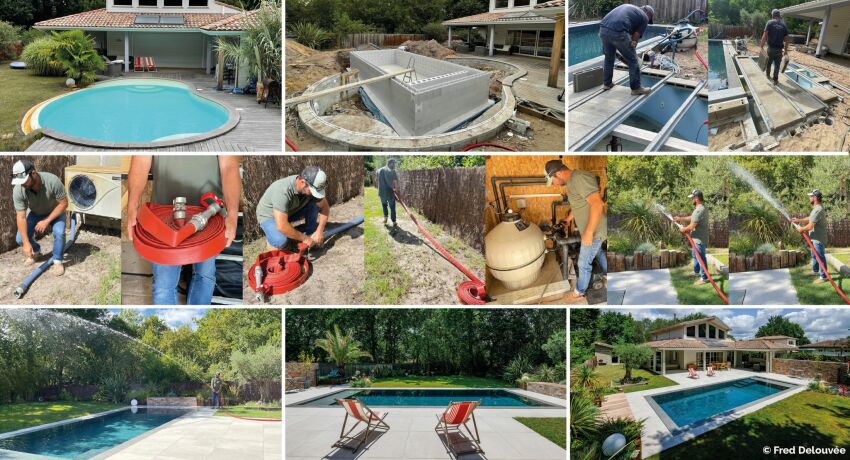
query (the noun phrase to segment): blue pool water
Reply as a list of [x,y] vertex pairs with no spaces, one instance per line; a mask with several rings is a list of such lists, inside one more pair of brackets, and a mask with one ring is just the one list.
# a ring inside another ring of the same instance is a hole
[[[671,85],[665,85],[653,94],[625,123],[631,126],[656,131],[661,128],[682,105],[692,91],[691,89],[678,87]],[[698,97],[673,130],[673,136],[690,142],[707,145],[708,137],[708,127],[704,123],[707,118],[708,108],[708,101]],[[645,87],[650,87],[656,84],[660,79],[642,74],[640,83]],[[622,84],[627,87],[627,81]]]
[[709,40],[708,54],[709,52],[708,61],[709,66],[708,75],[708,91],[724,89],[728,87],[728,78],[726,68],[725,57],[723,53],[723,48],[722,41],[716,40]]
[[682,427],[700,422],[725,412],[775,394],[793,387],[792,385],[760,378],[748,378],[729,382],[698,388],[667,393],[650,397],[678,427]]
[[[599,36],[599,22],[573,26],[568,27],[569,64],[567,65],[571,66],[602,55],[602,48]],[[666,35],[667,31],[667,26],[659,25],[649,25],[640,41],[644,41],[654,37]]]
[[89,459],[189,412],[188,410],[170,409],[153,409],[139,408],[135,414],[129,409],[103,416],[0,440],[0,449],[24,452],[32,454],[72,459]]
[[43,128],[49,128],[69,136],[103,142],[140,143],[181,138],[207,133],[224,125],[229,119],[229,111],[219,104],[196,95],[186,86],[180,83],[161,80],[139,79],[129,79],[98,85],[72,93],[47,104],[38,115],[37,123]]
[[560,407],[504,390],[492,389],[479,389],[471,390],[459,389],[421,390],[405,389],[401,390],[387,389],[368,389],[366,390],[344,390],[319,399],[297,404],[305,406],[318,407],[324,407],[336,405],[336,399],[355,398],[362,401],[368,406],[387,406],[446,407],[452,401],[475,401],[480,400],[483,407]]

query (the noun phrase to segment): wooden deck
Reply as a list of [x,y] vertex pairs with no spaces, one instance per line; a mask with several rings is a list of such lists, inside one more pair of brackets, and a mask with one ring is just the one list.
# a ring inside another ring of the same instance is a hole
[[634,416],[628,403],[625,393],[615,393],[605,397],[602,404],[601,409],[602,418],[612,419],[623,418],[634,420]]
[[[267,108],[257,103],[254,95],[242,95],[216,91],[214,77],[202,73],[171,70],[164,69],[156,73],[128,73],[123,78],[163,78],[179,80],[201,90],[205,96],[235,109],[240,115],[240,121],[236,128],[222,136],[191,144],[163,148],[144,150],[154,152],[212,152],[216,153],[233,152],[280,152],[282,148],[282,107],[271,105]],[[26,151],[33,152],[113,152],[117,150],[72,144],[47,137],[43,137],[31,145]]]

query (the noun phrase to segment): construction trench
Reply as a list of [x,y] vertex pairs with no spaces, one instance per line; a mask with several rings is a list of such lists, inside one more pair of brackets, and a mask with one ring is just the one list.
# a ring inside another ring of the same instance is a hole
[[[519,79],[527,79],[528,69],[499,60],[484,57],[448,56],[444,60],[396,49],[368,49],[347,52],[347,61],[340,64],[344,71],[324,77],[312,83],[299,95],[286,100],[287,118],[294,121],[294,134],[286,140],[290,150],[299,151],[297,133],[306,133],[331,146],[336,151],[458,151],[481,148],[488,142],[497,143],[495,137],[506,134],[533,143],[533,124],[517,117],[517,109],[540,119],[539,123],[564,127],[564,112],[562,98],[545,106],[517,97],[512,85]],[[492,78],[493,73],[500,75],[498,87],[494,95]],[[562,140],[556,148],[544,147],[543,150],[563,150]],[[356,110],[341,108],[356,106]],[[508,146],[504,150],[517,150]]]

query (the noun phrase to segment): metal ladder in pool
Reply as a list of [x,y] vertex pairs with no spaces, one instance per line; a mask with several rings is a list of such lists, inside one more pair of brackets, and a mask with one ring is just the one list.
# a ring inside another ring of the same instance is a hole
[[416,73],[414,65],[415,61],[413,56],[412,55],[409,59],[408,66],[407,64],[407,69],[412,69],[412,71],[410,72],[405,73],[402,81],[409,84],[413,82],[413,77]]

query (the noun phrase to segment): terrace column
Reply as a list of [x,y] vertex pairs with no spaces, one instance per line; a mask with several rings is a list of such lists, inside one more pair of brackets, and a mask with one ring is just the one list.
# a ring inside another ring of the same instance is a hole
[[130,58],[129,53],[129,32],[125,31],[124,36],[124,73],[129,73]]
[[452,42],[452,28],[450,25],[448,28],[448,40],[447,45],[450,49],[451,48]]
[[829,23],[829,19],[831,12],[831,7],[827,7],[823,18],[823,22],[819,36],[817,49],[816,50],[816,57],[821,57],[822,48],[826,33]]
[[[224,66],[225,60],[223,50],[219,49],[218,54],[217,77],[217,90],[223,90],[224,82]],[[223,40],[220,36],[217,40]]]
[[811,35],[813,21],[809,21],[807,34],[806,41],[806,47],[809,44]]
[[549,73],[547,85],[548,87],[557,88],[560,63],[560,57],[564,43],[565,25],[565,15],[559,15],[556,19],[553,47],[550,59]]
[[661,352],[661,363],[662,375],[666,375],[666,351],[662,349]]
[[495,29],[495,25],[489,25],[488,28],[488,56],[493,56],[494,52],[494,43]]
[[702,370],[705,371],[707,368],[707,356],[708,352],[704,351],[703,354]]
[[209,75],[211,74],[212,60],[212,41],[207,37],[205,41],[206,45],[206,74]]

